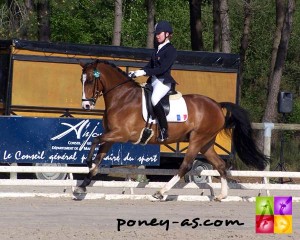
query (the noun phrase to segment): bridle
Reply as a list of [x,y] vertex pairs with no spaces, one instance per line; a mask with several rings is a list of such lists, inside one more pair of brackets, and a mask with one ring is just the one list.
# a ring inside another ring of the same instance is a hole
[[[120,83],[103,93],[103,92],[98,91],[98,87],[101,74],[95,67],[93,73],[94,79],[93,96],[90,98],[82,98],[82,102],[84,101],[88,101],[92,103],[93,107],[96,104],[97,98],[105,95],[116,88],[128,82],[132,81],[132,78],[130,78],[125,81]],[[85,69],[84,67],[83,71],[83,73]]]
[[[100,72],[95,68],[93,73],[94,79],[93,96],[90,98],[82,98],[82,102],[84,101],[88,101],[92,103],[92,105],[95,105],[98,97],[104,94],[99,92],[101,91],[98,91],[98,82],[100,79]],[[83,73],[85,69],[84,67],[83,71]]]

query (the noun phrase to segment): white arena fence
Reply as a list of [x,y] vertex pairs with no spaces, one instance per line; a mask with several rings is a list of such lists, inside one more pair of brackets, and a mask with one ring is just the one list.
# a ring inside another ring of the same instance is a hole
[[271,147],[272,131],[275,130],[279,130],[284,131],[282,130],[293,131],[300,131],[300,124],[290,124],[272,123],[252,123],[252,127],[255,129],[262,130],[264,130],[264,145],[263,143],[264,149],[264,154],[267,156],[271,156]]
[[[39,172],[68,173],[70,178],[63,180],[47,180],[25,179],[0,179],[0,197],[60,197],[94,199],[106,199],[110,200],[115,199],[149,199],[150,195],[144,194],[134,194],[135,189],[141,188],[148,189],[159,189],[164,186],[165,182],[150,182],[120,181],[92,181],[91,186],[103,188],[118,188],[122,189],[119,194],[89,193],[79,196],[75,196],[71,193],[65,193],[67,188],[72,189],[81,184],[82,180],[76,180],[72,179],[72,173],[85,174],[89,171],[87,167],[42,167],[34,166],[30,167],[20,166],[0,166],[0,172],[13,172],[24,173]],[[261,178],[261,181],[256,183],[242,183],[228,182],[229,189],[250,190],[256,190],[253,196],[229,196],[225,201],[255,201],[255,197],[261,195],[262,191],[266,191],[266,195],[270,195],[269,191],[275,190],[294,191],[300,190],[300,184],[288,184],[268,183],[268,178],[300,178],[300,172],[262,171],[228,171],[228,177],[252,177]],[[222,184],[212,182],[212,176],[220,176],[216,170],[204,170],[199,173],[193,170],[188,174],[198,174],[202,176],[208,176],[208,183],[197,183],[192,182],[188,183],[180,182],[173,187],[180,190],[185,189],[208,189],[212,193],[208,196],[203,196],[200,191],[195,195],[183,195],[179,194],[175,196],[170,195],[166,195],[165,199],[169,200],[186,201],[211,201],[213,197],[215,189],[220,189]],[[2,192],[1,189],[2,186],[61,187],[64,189],[64,193],[33,193],[21,191],[22,192]],[[113,168],[109,169],[105,168],[98,171],[105,174],[118,172],[127,175],[139,173],[140,174],[156,175],[162,171],[165,171],[163,175],[169,175],[177,170],[163,169],[141,169]],[[300,201],[300,197],[293,197],[293,201]],[[125,189],[129,189],[131,194],[124,194]]]
[[[73,174],[85,174],[89,171],[87,167],[69,167],[37,166],[0,166],[0,172],[5,173],[10,173],[12,176],[17,173],[35,173],[39,172],[50,173],[68,173],[68,178],[65,180],[51,180],[19,179],[15,178],[7,179],[0,179],[0,191],[0,197],[33,197],[37,196],[50,197],[74,197],[73,193],[65,193],[67,188],[73,189],[75,187],[80,185],[82,181],[73,179]],[[228,171],[228,177],[252,177],[262,179],[256,183],[244,183],[228,182],[229,189],[250,190],[258,190],[257,196],[261,194],[263,190],[266,191],[266,195],[270,195],[271,190],[297,191],[300,190],[300,184],[287,184],[269,183],[269,178],[290,178],[288,179],[300,178],[300,172],[262,171]],[[88,193],[78,198],[91,199],[147,199],[150,195],[138,195],[134,194],[134,189],[142,188],[147,189],[159,189],[164,186],[165,182],[138,182],[127,180],[129,181],[92,181],[91,186],[105,188],[123,188],[121,194],[116,194]],[[175,189],[206,189],[210,190],[210,196],[206,196],[196,195],[188,195],[166,196],[167,199],[174,199],[180,201],[210,201],[214,193],[213,189],[221,189],[221,184],[212,181],[212,177],[216,177],[220,174],[214,170],[204,170],[200,173],[195,171],[190,171],[188,175],[208,176],[208,181],[205,183],[197,183],[192,182],[188,183],[180,182],[174,186]],[[135,174],[148,175],[175,175],[178,170],[172,169],[155,169],[125,168],[103,168],[98,171],[103,174],[116,173],[127,176]],[[272,129],[294,130],[300,130],[300,124],[294,124],[292,127],[286,124],[258,123],[253,123],[255,129],[264,129],[264,151],[265,155],[270,156],[271,146]],[[36,193],[20,191],[18,192],[9,192],[1,190],[5,186],[25,186],[48,187],[64,187],[64,193]],[[255,201],[255,196],[247,197],[232,196],[223,201]],[[300,201],[300,197],[293,197],[293,201]],[[130,189],[130,194],[124,194],[125,189]]]

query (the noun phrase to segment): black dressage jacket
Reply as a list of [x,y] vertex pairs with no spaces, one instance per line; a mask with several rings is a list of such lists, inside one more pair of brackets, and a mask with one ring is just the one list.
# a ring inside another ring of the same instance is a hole
[[146,73],[146,75],[150,77],[149,78],[146,83],[151,83],[151,76],[155,76],[160,79],[164,79],[163,83],[169,83],[176,84],[176,82],[172,76],[171,75],[171,68],[175,61],[177,56],[177,52],[173,45],[171,43],[167,43],[166,45],[162,47],[158,53],[156,48],[155,51],[154,51],[148,64],[143,68],[142,68]]

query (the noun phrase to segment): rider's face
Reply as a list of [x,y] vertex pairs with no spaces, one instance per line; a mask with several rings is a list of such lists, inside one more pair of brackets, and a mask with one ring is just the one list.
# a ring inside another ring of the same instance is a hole
[[156,39],[158,43],[159,44],[163,43],[169,35],[170,34],[166,32],[162,32],[157,34],[156,35]]

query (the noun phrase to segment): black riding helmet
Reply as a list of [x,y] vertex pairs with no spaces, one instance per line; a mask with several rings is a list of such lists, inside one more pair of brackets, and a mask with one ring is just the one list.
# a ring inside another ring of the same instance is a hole
[[161,33],[162,32],[167,32],[171,34],[173,33],[173,30],[171,25],[168,21],[162,20],[163,21],[159,21],[155,26],[155,30],[154,33],[157,34]]

